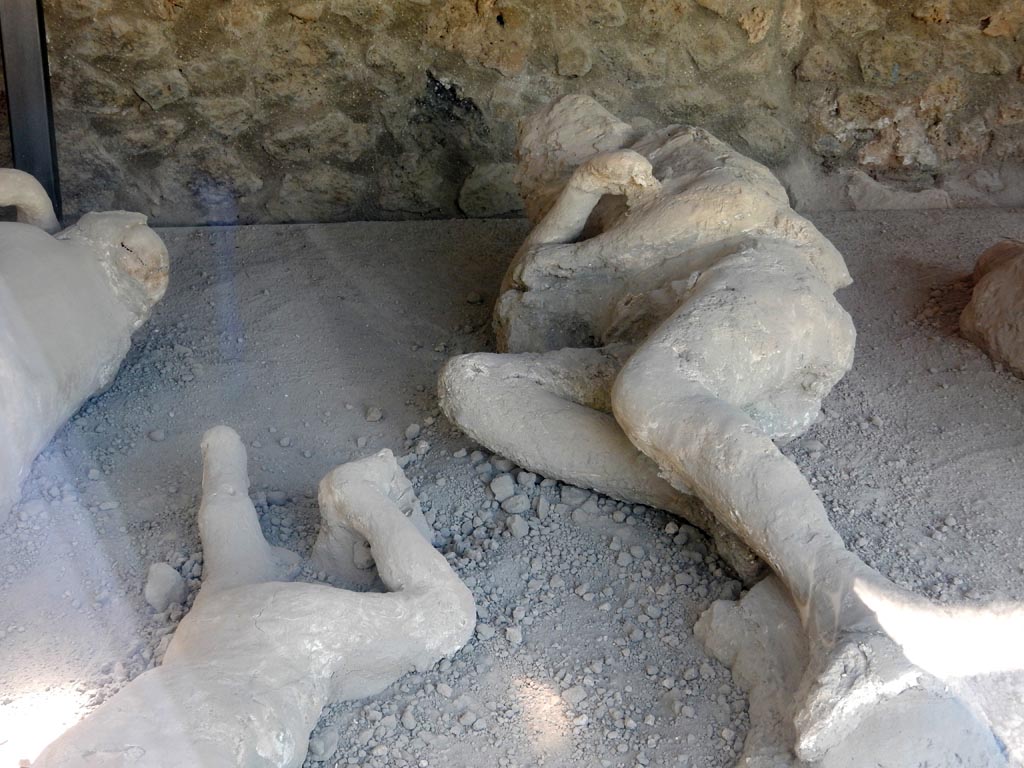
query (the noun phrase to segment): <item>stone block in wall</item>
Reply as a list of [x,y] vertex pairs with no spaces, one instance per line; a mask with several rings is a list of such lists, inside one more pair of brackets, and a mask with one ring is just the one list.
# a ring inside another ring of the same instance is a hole
[[789,156],[794,142],[794,137],[790,130],[780,121],[770,114],[756,114],[746,121],[737,133],[746,144],[750,155],[762,162],[773,164],[781,163]]
[[836,82],[847,78],[851,68],[848,61],[840,49],[836,47],[822,44],[814,44],[807,50],[795,71],[796,77],[801,80],[816,82]]
[[460,210],[467,216],[484,218],[488,217],[523,213],[523,204],[514,181],[515,165],[511,163],[487,163],[474,168],[461,187],[458,201]]
[[505,75],[513,75],[522,71],[533,48],[533,38],[527,11],[515,5],[500,4],[494,0],[446,0],[439,9],[431,12],[427,27],[427,39],[434,44],[461,55],[468,64],[478,64],[496,70]]
[[861,45],[858,58],[862,78],[866,84],[889,86],[925,78],[936,70],[941,60],[941,50],[936,42],[927,37],[886,32],[869,35]]
[[378,204],[381,210],[391,214],[440,216],[439,215],[457,216],[459,212],[456,205],[458,185],[438,171],[444,165],[439,152],[421,154],[406,152],[391,160],[381,178]]
[[142,73],[133,80],[133,91],[154,110],[159,110],[168,105],[186,98],[190,95],[189,86],[181,72],[176,67]]
[[843,39],[852,41],[866,33],[882,28],[886,17],[883,10],[871,0],[817,0],[809,5],[813,10],[815,30],[820,38],[838,45]]
[[277,192],[267,203],[267,211],[275,222],[317,222],[335,219],[358,206],[366,193],[367,181],[363,176],[328,167],[315,167],[287,173],[282,179]]
[[318,119],[311,120],[301,115],[295,116],[291,124],[277,130],[264,140],[263,147],[270,156],[277,160],[295,163],[321,162],[332,159],[349,163],[357,159],[370,147],[371,133],[367,125],[355,122],[341,112],[332,112]]
[[992,13],[982,19],[980,24],[983,34],[992,37],[1016,37],[1024,24],[1024,5],[1018,0],[1005,0],[1002,5]]
[[255,113],[255,106],[252,99],[234,96],[214,96],[212,97],[200,97],[193,100],[193,105],[196,113],[209,124],[210,129],[216,134],[225,138],[233,138],[244,132],[253,128],[259,122]]

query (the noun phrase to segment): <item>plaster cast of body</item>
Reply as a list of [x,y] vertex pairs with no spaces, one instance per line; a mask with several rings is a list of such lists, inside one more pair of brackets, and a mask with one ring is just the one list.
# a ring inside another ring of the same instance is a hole
[[[943,698],[939,683],[909,662],[853,588],[856,582],[899,602],[900,592],[846,549],[810,485],[774,443],[800,434],[817,418],[822,400],[852,365],[855,330],[833,293],[851,281],[841,255],[815,227],[790,209],[786,192],[768,170],[699,129],[677,126],[646,133],[618,120],[589,97],[564,97],[522,124],[518,148],[519,180],[535,225],[506,274],[494,314],[500,354],[470,354],[449,361],[438,385],[444,412],[472,437],[533,471],[624,499],[683,513],[715,534],[732,563],[745,564],[739,540],[774,570],[792,601],[807,640],[802,681],[786,712],[800,759],[818,761],[854,731],[868,711],[877,714],[911,687],[927,700]],[[707,506],[703,511],[685,499],[692,493]]]
[[165,291],[168,278],[168,254],[161,240],[147,225],[143,214],[120,212],[88,213],[75,225],[61,231],[44,190],[32,176],[12,169],[0,169],[0,204],[18,207],[18,223],[0,223],[0,426],[0,521],[20,496],[20,487],[34,459],[62,424],[93,394],[109,385],[129,347],[132,332],[142,324]]
[[982,349],[995,360],[1004,364],[1018,376],[1024,377],[1024,324],[1022,318],[1024,311],[1024,241],[1004,240],[989,248],[979,256],[973,273],[974,285],[971,299],[960,316],[959,325],[964,336]]
[[140,676],[50,746],[33,765],[39,768],[142,766],[149,768],[243,768],[300,766],[306,755],[309,737],[326,703],[375,694],[412,669],[423,670],[462,647],[476,626],[473,597],[411,519],[419,509],[412,487],[389,450],[337,467],[320,484],[321,531],[316,545],[322,556],[345,560],[352,550],[330,553],[333,546],[349,547],[351,530],[368,541],[380,577],[391,593],[356,593],[321,584],[280,581],[298,556],[267,544],[248,493],[245,450],[237,434],[225,426],[209,430],[203,438],[203,496],[198,518],[204,556],[203,586],[171,641],[162,665]]

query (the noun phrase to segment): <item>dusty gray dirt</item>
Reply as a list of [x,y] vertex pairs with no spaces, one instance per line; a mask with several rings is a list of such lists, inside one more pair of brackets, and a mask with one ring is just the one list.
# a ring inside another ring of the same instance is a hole
[[[268,538],[307,554],[316,532],[316,483],[332,467],[388,446],[404,459],[440,546],[475,594],[481,618],[475,639],[450,662],[403,679],[379,697],[329,708],[314,735],[310,757],[345,766],[596,765],[731,766],[746,728],[746,698],[691,634],[696,618],[715,598],[737,596],[739,587],[700,535],[662,513],[620,504],[526,477],[512,487],[529,505],[517,521],[495,501],[489,481],[516,470],[477,449],[440,418],[433,392],[437,369],[453,353],[491,348],[490,316],[500,277],[527,228],[516,220],[161,230],[172,256],[172,287],[142,331],[111,389],[89,402],[36,462],[23,499],[0,532],[0,768],[30,757],[80,711],[95,705],[159,659],[182,608],[155,614],[142,597],[149,564],[166,561],[186,577],[193,596],[202,562],[195,522],[200,479],[199,438],[214,423],[231,424],[247,443],[255,500]],[[856,283],[838,294],[859,332],[855,366],[825,402],[823,420],[786,449],[817,488],[845,540],[867,563],[921,595],[944,601],[1024,600],[1024,437],[1024,384],[958,336],[955,322],[970,293],[963,281],[979,252],[1001,236],[1024,237],[1024,218],[1019,211],[954,211],[819,214],[813,220],[846,256]],[[981,693],[1012,756],[1024,755],[1021,679],[1006,675],[982,681]]]

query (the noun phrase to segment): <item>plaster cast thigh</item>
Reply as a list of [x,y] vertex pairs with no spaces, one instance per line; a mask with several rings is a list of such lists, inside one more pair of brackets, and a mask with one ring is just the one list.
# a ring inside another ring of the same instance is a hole
[[675,376],[660,386],[671,388],[671,381],[694,381],[723,401],[743,410],[769,437],[786,440],[802,433],[817,417],[821,400],[852,366],[855,332],[848,314],[815,276],[800,252],[783,242],[759,240],[739,253],[725,258],[703,273],[683,299],[678,309],[649,335],[638,354],[648,346],[666,348],[675,360]]

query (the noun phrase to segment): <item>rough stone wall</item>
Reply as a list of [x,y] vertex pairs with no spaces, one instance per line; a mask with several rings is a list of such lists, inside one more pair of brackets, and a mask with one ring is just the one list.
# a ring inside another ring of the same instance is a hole
[[586,92],[625,118],[698,123],[779,171],[803,207],[843,206],[842,171],[858,167],[885,181],[918,189],[942,184],[959,203],[1024,203],[1024,0],[431,0],[45,0],[65,209],[70,217],[89,209],[121,207],[148,212],[158,223],[259,222],[494,215],[517,211],[510,164],[517,118],[559,93]]

